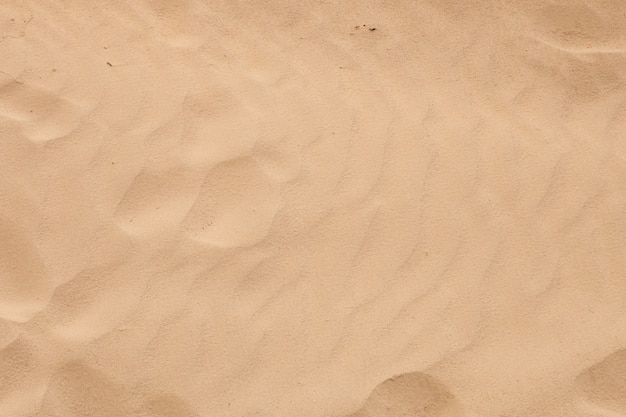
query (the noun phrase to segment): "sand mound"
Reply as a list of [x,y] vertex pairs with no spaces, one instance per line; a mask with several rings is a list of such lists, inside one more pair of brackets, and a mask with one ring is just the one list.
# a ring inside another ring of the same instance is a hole
[[412,416],[418,417],[423,416],[461,416],[465,415],[453,394],[441,383],[432,377],[426,374],[415,372],[394,377],[387,380],[377,386],[365,403],[361,410],[351,416],[356,417],[367,417],[372,416],[389,417]]

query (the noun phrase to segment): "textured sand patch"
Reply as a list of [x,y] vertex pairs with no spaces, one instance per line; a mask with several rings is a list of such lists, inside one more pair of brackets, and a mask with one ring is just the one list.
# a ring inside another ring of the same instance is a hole
[[16,417],[401,416],[625,416],[626,276],[626,7],[621,1],[480,1],[154,1],[7,1],[0,5],[0,416]]

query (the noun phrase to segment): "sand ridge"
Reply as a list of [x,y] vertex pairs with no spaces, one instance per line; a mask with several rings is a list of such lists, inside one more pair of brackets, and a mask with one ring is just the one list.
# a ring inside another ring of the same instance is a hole
[[0,8],[0,416],[32,417],[379,416],[622,416],[626,414],[625,374],[626,130],[626,7],[621,1],[575,2],[330,1],[106,1],[97,5],[81,0],[7,1]]

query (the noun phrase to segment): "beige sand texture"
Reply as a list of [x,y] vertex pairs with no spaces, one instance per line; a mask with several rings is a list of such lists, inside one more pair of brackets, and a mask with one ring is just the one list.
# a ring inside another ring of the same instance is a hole
[[3,0],[0,4],[0,417],[516,417],[537,416],[626,417],[626,2],[619,0],[500,1],[400,0],[345,1],[231,0]]

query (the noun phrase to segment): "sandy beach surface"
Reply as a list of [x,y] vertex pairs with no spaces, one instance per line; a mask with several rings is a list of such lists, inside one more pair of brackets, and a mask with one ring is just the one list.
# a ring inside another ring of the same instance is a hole
[[497,1],[405,0],[248,0],[4,0],[0,2],[0,417],[626,417],[626,3],[622,0]]

